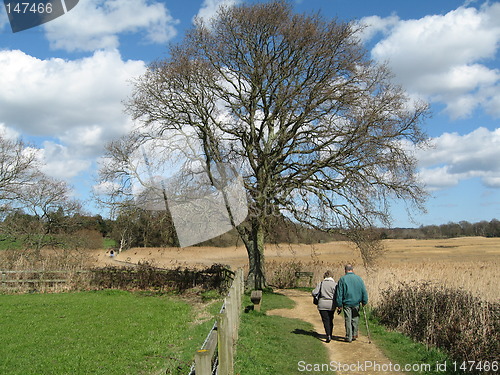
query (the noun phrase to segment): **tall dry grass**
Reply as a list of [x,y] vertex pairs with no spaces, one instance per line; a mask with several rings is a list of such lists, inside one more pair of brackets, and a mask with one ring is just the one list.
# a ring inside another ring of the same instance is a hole
[[[490,363],[498,359],[500,338],[500,274],[498,261],[428,261],[407,263],[399,262],[382,264],[377,268],[366,269],[353,261],[356,273],[363,277],[369,294],[369,303],[380,318],[382,323],[428,345],[444,348],[453,360],[460,361],[486,361]],[[342,275],[345,262],[303,261],[290,260],[282,262],[272,261],[267,263],[266,271],[269,284],[281,288],[297,287],[300,280],[295,276],[297,272],[313,272],[313,285],[318,283],[326,269],[334,271],[336,281]]]
[[319,260],[303,261],[298,260],[278,261],[273,260],[266,263],[266,275],[269,286],[281,288],[290,288],[297,287],[300,281],[295,277],[295,272],[313,272],[313,285],[318,284],[326,270],[331,270],[336,281],[344,274],[344,264],[349,263],[354,264],[355,272],[361,276],[365,282],[369,295],[371,306],[377,306],[382,299],[382,294],[385,290],[396,287],[402,283],[426,282],[469,292],[487,302],[500,302],[500,261],[428,262],[421,262],[385,264],[372,268],[366,269],[354,259],[351,261],[328,262]]
[[500,301],[500,261],[491,261],[487,262],[483,261],[446,262],[424,262],[407,264],[403,263],[381,266],[375,269],[367,270],[361,270],[360,274],[364,277],[365,283],[369,292],[371,305],[379,305],[383,291],[397,286],[403,283],[416,282],[420,283],[425,282],[442,285],[442,286],[466,291],[477,297],[489,302],[496,302]]
[[[459,362],[487,363],[491,364],[498,359],[500,351],[500,303],[490,303],[472,295],[472,293],[462,290],[429,283],[402,283],[397,287],[384,290],[380,304],[374,311],[375,315],[379,317],[381,323],[389,327],[397,330],[420,342],[446,350],[452,359]],[[482,371],[470,371],[470,373],[495,373],[483,368]]]
[[38,250],[29,250],[12,249],[0,251],[0,269],[7,270],[80,270],[88,267],[91,260],[85,251],[64,249]]

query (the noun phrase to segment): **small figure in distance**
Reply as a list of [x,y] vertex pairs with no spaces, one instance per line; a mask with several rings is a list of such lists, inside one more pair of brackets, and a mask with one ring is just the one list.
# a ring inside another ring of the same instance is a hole
[[336,305],[335,304],[335,290],[337,284],[333,278],[333,275],[331,271],[327,270],[324,274],[324,279],[316,287],[312,292],[312,296],[319,296],[317,307],[321,317],[324,326],[326,337],[326,342],[329,343],[332,338],[332,334],[334,323],[333,319]]
[[364,307],[368,302],[368,294],[362,278],[354,273],[352,264],[347,264],[345,267],[345,275],[340,278],[337,286],[336,301],[337,307],[339,314],[343,309],[344,313],[346,336],[346,341],[351,342],[357,339],[358,335],[360,302]]

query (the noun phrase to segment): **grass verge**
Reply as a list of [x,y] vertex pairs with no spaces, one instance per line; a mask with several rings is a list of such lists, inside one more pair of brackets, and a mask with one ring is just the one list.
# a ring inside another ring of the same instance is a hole
[[[200,311],[184,301],[172,297],[113,290],[104,291],[52,294],[0,295],[0,320],[2,324],[0,331],[0,373],[5,375],[56,374],[151,374],[160,372],[172,374],[186,373],[190,367],[194,352],[201,344],[212,322],[209,318],[200,323]],[[208,309],[207,315],[214,314],[220,305]]]
[[[301,320],[266,315],[267,310],[282,308],[290,308],[294,307],[294,302],[285,296],[273,293],[264,293],[262,301],[262,309],[260,313],[249,309],[242,315],[235,361],[235,374],[246,375],[264,375],[303,374],[299,369],[298,362],[303,361],[310,363],[329,363],[327,350],[315,336],[312,325]],[[251,306],[249,297],[245,295],[244,306]]]
[[[372,314],[371,310],[367,309],[367,313],[369,329],[372,342],[378,346],[391,361],[393,364],[398,363],[402,368],[406,365],[410,365],[411,371],[405,371],[409,374],[417,374],[421,375],[432,374],[448,375],[449,374],[464,374],[464,372],[453,371],[453,364],[445,353],[437,349],[427,347],[398,332],[389,330],[379,323],[378,319]],[[360,323],[360,329],[363,334],[367,334],[365,318],[361,312]]]

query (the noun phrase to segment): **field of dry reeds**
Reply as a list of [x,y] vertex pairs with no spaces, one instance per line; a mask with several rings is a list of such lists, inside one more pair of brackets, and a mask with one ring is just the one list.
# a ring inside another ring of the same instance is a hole
[[[308,278],[296,279],[296,272],[313,272],[312,284],[319,282],[325,270],[332,270],[337,280],[342,275],[345,262],[355,264],[355,271],[364,278],[370,297],[370,304],[374,306],[378,305],[383,291],[402,283],[415,282],[423,282],[470,291],[473,295],[490,302],[500,301],[500,238],[464,237],[451,239],[429,240],[384,240],[385,251],[373,267],[365,268],[357,250],[351,243],[341,241],[311,245],[291,244],[266,245],[266,274],[270,286],[281,287],[306,286],[310,284]],[[21,270],[38,269],[76,271],[94,266],[117,265],[116,261],[136,263],[147,261],[160,267],[169,268],[187,267],[192,268],[204,268],[219,263],[228,265],[234,269],[240,267],[247,268],[247,253],[243,246],[222,248],[210,247],[168,248],[135,248],[125,251],[113,258],[104,250],[74,251],[46,251],[41,258],[32,253],[15,251],[0,251],[0,268]]]
[[[295,272],[313,272],[313,284],[318,283],[326,269],[332,270],[336,279],[343,275],[343,265],[349,262],[355,264],[355,272],[363,277],[370,295],[370,304],[377,305],[380,301],[381,291],[405,282],[422,281],[469,291],[487,301],[500,301],[500,238],[464,237],[450,239],[430,240],[384,240],[385,251],[374,266],[368,269],[364,267],[358,251],[351,243],[341,241],[311,245],[293,244],[267,245],[265,254],[266,258],[266,273],[269,284],[278,287],[289,287],[297,284],[306,285],[309,279],[295,279]],[[210,247],[167,248],[134,248],[121,253],[114,259],[136,263],[140,261],[153,261],[159,266],[169,268],[180,267],[205,267],[217,263],[227,264],[233,268],[247,267],[247,254],[243,246],[222,248]],[[104,265],[114,261],[102,252],[94,252],[94,265]]]

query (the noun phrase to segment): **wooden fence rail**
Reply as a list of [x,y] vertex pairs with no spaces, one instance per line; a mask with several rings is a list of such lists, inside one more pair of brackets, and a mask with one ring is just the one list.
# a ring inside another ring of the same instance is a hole
[[28,285],[32,286],[39,285],[50,286],[67,283],[71,281],[71,274],[75,273],[85,273],[89,271],[41,270],[0,270],[0,289],[7,289],[5,290],[17,289],[21,286]]
[[234,374],[234,355],[238,334],[244,285],[243,270],[239,268],[235,274],[234,280],[224,301],[223,305],[214,325],[207,337],[200,350],[195,353],[195,360],[189,375],[210,375],[216,373],[219,375],[230,375]]

